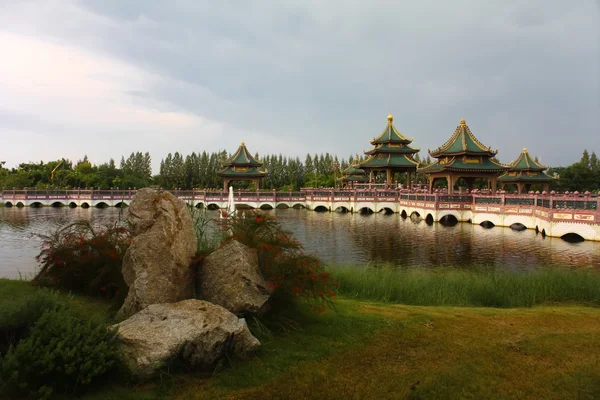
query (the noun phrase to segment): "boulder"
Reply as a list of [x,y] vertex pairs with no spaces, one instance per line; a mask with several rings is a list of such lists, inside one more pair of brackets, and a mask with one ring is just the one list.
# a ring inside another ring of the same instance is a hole
[[197,274],[197,298],[222,306],[237,315],[246,315],[259,314],[265,311],[271,294],[262,275],[258,265],[258,258],[256,252],[248,247],[236,241],[232,241],[209,255],[204,261]]
[[161,304],[153,304],[117,325],[118,329],[116,338],[118,347],[126,362],[135,376],[142,379],[151,377],[164,368],[174,364],[197,370],[208,370],[225,357],[243,357],[257,348],[261,343],[249,332],[246,322],[220,306],[196,299],[190,299],[175,303]]
[[194,297],[194,280],[189,270],[191,259],[197,250],[195,233],[191,216],[186,204],[168,192],[149,189],[142,189],[137,192],[128,209],[128,220],[132,234],[131,244],[124,256],[122,268],[123,277],[129,288],[128,295],[120,311],[121,315],[127,317],[152,304],[175,302]]

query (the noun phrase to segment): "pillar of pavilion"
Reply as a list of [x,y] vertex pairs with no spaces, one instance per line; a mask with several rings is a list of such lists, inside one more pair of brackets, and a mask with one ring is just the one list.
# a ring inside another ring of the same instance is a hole
[[506,185],[512,184],[516,185],[518,194],[529,191],[532,184],[543,184],[544,190],[549,191],[549,184],[555,180],[555,178],[549,176],[544,172],[548,167],[542,165],[533,158],[531,156],[525,147],[523,151],[516,160],[510,163],[508,171],[499,177],[498,180],[504,190]]
[[244,142],[242,142],[234,155],[222,164],[224,168],[216,173],[217,175],[222,178],[224,191],[227,191],[231,182],[236,181],[250,181],[254,182],[256,189],[259,190],[261,181],[267,172],[261,169],[263,163],[254,158],[247,149]]
[[393,116],[389,114],[387,126],[381,134],[369,142],[375,147],[364,153],[370,157],[360,164],[360,168],[369,174],[369,181],[374,183],[377,173],[386,173],[386,183],[392,185],[395,172],[407,173],[407,186],[410,187],[411,177],[411,173],[416,173],[419,163],[413,159],[414,154],[421,150],[408,146],[414,139],[409,139],[400,133],[393,124]]
[[439,148],[429,152],[430,156],[438,160],[434,163],[419,169],[427,175],[429,183],[429,189],[431,193],[435,181],[442,178],[448,182],[448,194],[453,194],[456,182],[462,177],[466,182],[468,189],[472,189],[475,179],[482,178],[488,180],[488,185],[495,193],[497,186],[497,180],[500,175],[507,170],[506,166],[493,159],[498,151],[485,146],[479,142],[470,130],[465,120],[461,119],[460,124],[447,142]]

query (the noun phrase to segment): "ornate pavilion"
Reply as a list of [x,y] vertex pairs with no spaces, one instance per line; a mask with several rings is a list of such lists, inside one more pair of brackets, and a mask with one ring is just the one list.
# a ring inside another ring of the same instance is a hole
[[263,164],[253,157],[247,149],[244,142],[241,142],[239,147],[232,157],[222,164],[224,168],[216,173],[217,175],[223,179],[223,187],[227,192],[229,184],[233,181],[253,181],[257,190],[259,190],[261,180],[268,173],[264,170],[260,170]]
[[470,130],[465,120],[461,119],[460,124],[446,143],[433,151],[429,150],[429,155],[438,161],[425,167],[418,169],[427,175],[429,183],[429,190],[432,191],[435,180],[444,179],[448,181],[448,193],[453,195],[455,183],[461,178],[466,181],[468,189],[472,190],[475,179],[487,179],[492,192],[496,191],[498,178],[508,167],[492,159],[498,151],[485,146],[479,142]]
[[359,163],[358,157],[357,155],[355,161],[347,168],[343,172],[344,176],[338,180],[344,188],[352,188],[357,183],[367,183],[369,180],[364,170],[360,168]]
[[501,184],[503,189],[508,185],[512,184],[516,185],[518,194],[529,191],[532,184],[543,184],[544,190],[549,191],[549,184],[556,179],[549,176],[544,172],[548,167],[542,165],[533,158],[531,156],[525,147],[517,159],[510,164],[508,171],[498,178],[498,182]]
[[381,172],[386,172],[386,182],[392,185],[395,172],[407,173],[407,186],[410,187],[411,173],[416,173],[419,163],[413,159],[414,154],[421,150],[408,146],[414,139],[409,139],[401,134],[396,128],[393,123],[393,115],[388,115],[388,123],[384,131],[370,142],[374,147],[369,151],[364,153],[371,156],[358,166],[369,174],[369,181],[374,182],[377,174]]

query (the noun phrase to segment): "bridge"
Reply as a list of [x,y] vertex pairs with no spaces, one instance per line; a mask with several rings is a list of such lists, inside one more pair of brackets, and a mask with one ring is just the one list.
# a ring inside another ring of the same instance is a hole
[[[329,189],[303,189],[298,192],[254,191],[236,192],[234,197],[237,204],[257,209],[269,209],[285,207],[300,207],[316,211],[337,211],[368,213],[399,213],[404,216],[418,216],[430,223],[447,220],[494,226],[516,227],[534,229],[543,236],[560,237],[567,235],[577,235],[586,240],[600,241],[600,198],[589,194],[569,193],[532,193],[519,195],[500,193],[493,194],[476,192],[450,195],[446,193],[429,193],[377,187],[351,190]],[[0,203],[7,207],[67,206],[72,207],[126,207],[135,195],[136,190],[5,190],[0,193]],[[194,207],[225,208],[228,200],[228,193],[223,191],[191,190],[170,190],[172,194]]]

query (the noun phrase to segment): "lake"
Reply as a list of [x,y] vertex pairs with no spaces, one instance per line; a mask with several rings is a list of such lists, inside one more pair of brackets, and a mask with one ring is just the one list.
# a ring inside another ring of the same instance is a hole
[[[486,229],[480,226],[463,223],[448,227],[438,223],[429,226],[424,220],[403,219],[399,214],[375,214],[367,215],[343,213],[319,213],[302,209],[264,211],[273,214],[282,225],[304,244],[305,250],[318,256],[326,263],[364,265],[371,263],[389,263],[400,267],[417,268],[436,268],[453,266],[468,269],[483,265],[514,270],[525,270],[553,265],[569,268],[591,268],[600,270],[600,243],[591,242],[569,243],[559,238],[544,238],[532,230],[514,231],[509,228],[497,227]],[[35,258],[39,251],[41,240],[37,235],[48,233],[62,225],[78,219],[93,220],[98,223],[110,222],[119,218],[120,209],[112,208],[14,208],[0,208],[0,276],[5,278],[32,277],[38,267]]]

